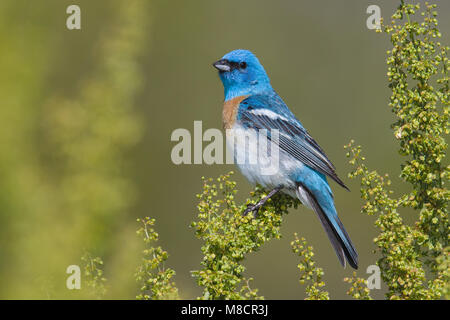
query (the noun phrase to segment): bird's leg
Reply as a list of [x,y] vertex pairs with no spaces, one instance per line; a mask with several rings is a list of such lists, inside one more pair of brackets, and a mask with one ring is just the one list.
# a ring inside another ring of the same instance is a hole
[[259,210],[271,197],[277,193],[284,187],[281,186],[279,186],[270,191],[268,195],[262,199],[256,204],[255,205],[249,204],[248,203],[247,208],[244,212],[243,214],[245,217],[248,213],[253,212],[254,216],[258,213]]

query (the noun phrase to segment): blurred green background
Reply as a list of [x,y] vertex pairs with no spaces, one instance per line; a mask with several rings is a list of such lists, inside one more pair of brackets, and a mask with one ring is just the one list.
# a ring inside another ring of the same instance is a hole
[[[137,217],[151,216],[156,219],[161,244],[170,254],[168,265],[177,271],[176,280],[182,298],[195,298],[200,292],[189,272],[200,267],[200,243],[189,226],[196,214],[196,195],[201,189],[201,176],[214,177],[236,168],[224,165],[173,165],[169,154],[175,143],[170,141],[171,132],[178,127],[193,130],[193,120],[203,120],[203,128],[221,128],[222,86],[211,63],[233,49],[242,48],[253,50],[265,66],[274,87],[327,153],[352,191],[347,192],[331,182],[340,216],[360,255],[359,276],[366,277],[366,267],[376,262],[372,240],[376,233],[373,220],[359,213],[361,202],[357,182],[345,178],[349,169],[343,147],[352,138],[362,145],[371,168],[390,173],[399,193],[407,187],[398,180],[400,157],[397,153],[397,144],[389,127],[393,119],[387,104],[390,92],[387,87],[385,58],[389,43],[388,36],[366,29],[366,7],[377,3],[387,21],[398,1],[294,1],[230,0],[226,1],[138,0],[117,1],[1,0],[0,9],[0,298],[81,298],[81,293],[66,289],[66,266],[79,263],[85,250],[104,259],[108,290],[107,299],[133,299],[137,291],[133,275],[140,260],[141,243],[135,233]],[[342,269],[314,212],[299,207],[285,218],[282,240],[269,242],[260,252],[251,255],[245,263],[261,294],[270,299],[304,299],[304,289],[298,282],[297,259],[288,244],[296,231],[314,246],[318,263],[324,268],[327,286],[332,298],[346,299],[347,285],[341,280],[353,272],[350,268]],[[450,1],[438,1],[438,10],[443,43],[450,43]],[[67,30],[66,9],[71,3],[81,6],[81,30]],[[252,188],[238,172],[239,199],[244,198]],[[371,296],[382,299],[384,290],[379,290]]]

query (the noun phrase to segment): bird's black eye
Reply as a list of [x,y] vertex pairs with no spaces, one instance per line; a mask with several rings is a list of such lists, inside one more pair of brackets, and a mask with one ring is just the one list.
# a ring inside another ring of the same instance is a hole
[[240,62],[239,67],[242,69],[246,69],[247,65],[247,63],[245,62]]

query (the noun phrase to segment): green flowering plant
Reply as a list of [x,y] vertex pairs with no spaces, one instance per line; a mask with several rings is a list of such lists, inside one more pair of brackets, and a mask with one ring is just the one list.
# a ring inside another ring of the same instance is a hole
[[165,268],[164,264],[168,257],[168,253],[159,246],[157,247],[153,246],[154,242],[158,241],[159,237],[158,233],[153,228],[155,220],[147,217],[143,219],[136,219],[142,226],[138,229],[137,233],[143,240],[146,246],[143,252],[142,264],[138,268],[135,277],[140,287],[140,293],[135,297],[140,300],[154,300],[179,299],[178,290],[173,281],[172,278],[175,274],[174,270],[170,268]]
[[347,294],[357,300],[372,300],[369,289],[367,286],[367,280],[362,278],[356,276],[358,275],[354,271],[352,277],[346,277],[344,278],[344,282],[348,283],[351,285],[348,291],[347,290]]
[[243,214],[248,205],[266,196],[266,191],[257,186],[245,204],[238,205],[235,201],[236,189],[236,182],[230,180],[231,173],[220,176],[216,181],[203,178],[203,192],[198,195],[199,200],[198,209],[198,221],[193,222],[192,225],[198,238],[205,242],[201,249],[204,257],[201,263],[202,269],[191,272],[198,283],[204,290],[200,299],[260,299],[264,297],[258,295],[258,290],[250,288],[249,282],[253,279],[244,277],[243,274],[246,269],[242,263],[246,255],[259,249],[263,244],[271,239],[281,238],[280,229],[283,214],[287,214],[289,207],[298,207],[299,201],[282,194],[278,194],[271,198],[259,211],[255,216]]
[[[438,27],[436,5],[425,4],[425,9],[420,14],[423,18],[422,22],[413,21],[412,17],[419,14],[420,4],[407,4],[402,0],[400,5],[392,17],[392,24],[384,25],[382,29],[390,37],[393,48],[389,50],[387,59],[389,88],[392,92],[389,105],[397,120],[392,126],[396,138],[400,143],[400,154],[406,157],[402,164],[400,177],[412,187],[411,191],[398,197],[393,196],[388,175],[381,175],[367,168],[359,146],[354,146],[353,141],[348,145],[350,161],[354,168],[349,177],[361,179],[361,197],[365,201],[361,212],[371,215],[377,215],[376,225],[380,233],[374,240],[380,257],[377,262],[381,272],[381,276],[388,288],[387,299],[437,299],[447,294],[449,279],[448,270],[445,266],[448,261],[449,232],[448,205],[450,194],[446,187],[449,177],[449,166],[443,164],[447,148],[444,135],[449,133],[448,123],[449,89],[447,47],[442,45],[438,40],[441,36]],[[414,225],[407,225],[399,212],[406,207],[417,211],[417,220]]]
[[324,273],[322,268],[317,267],[316,263],[313,258],[314,256],[313,247],[308,245],[307,241],[302,236],[300,239],[296,233],[294,235],[294,239],[291,243],[292,251],[300,257],[302,258],[299,264],[298,263],[298,268],[301,272],[301,276],[299,282],[302,284],[308,284],[306,286],[307,300],[329,300],[329,293],[322,289],[325,285],[322,279]]

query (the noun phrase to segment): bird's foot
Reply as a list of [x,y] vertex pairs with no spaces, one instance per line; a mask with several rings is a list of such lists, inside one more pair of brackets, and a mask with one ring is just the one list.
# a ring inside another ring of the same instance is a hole
[[244,211],[243,216],[246,216],[248,213],[253,212],[253,217],[256,218],[256,216],[260,208],[274,195],[281,190],[282,190],[283,186],[280,185],[272,190],[269,194],[262,199],[256,204],[249,204],[247,205],[247,209]]
[[258,213],[261,206],[260,204],[255,204],[249,203],[251,204],[247,204],[247,209],[244,211],[243,216],[247,216],[251,211],[253,213],[253,217],[256,218],[256,216]]

